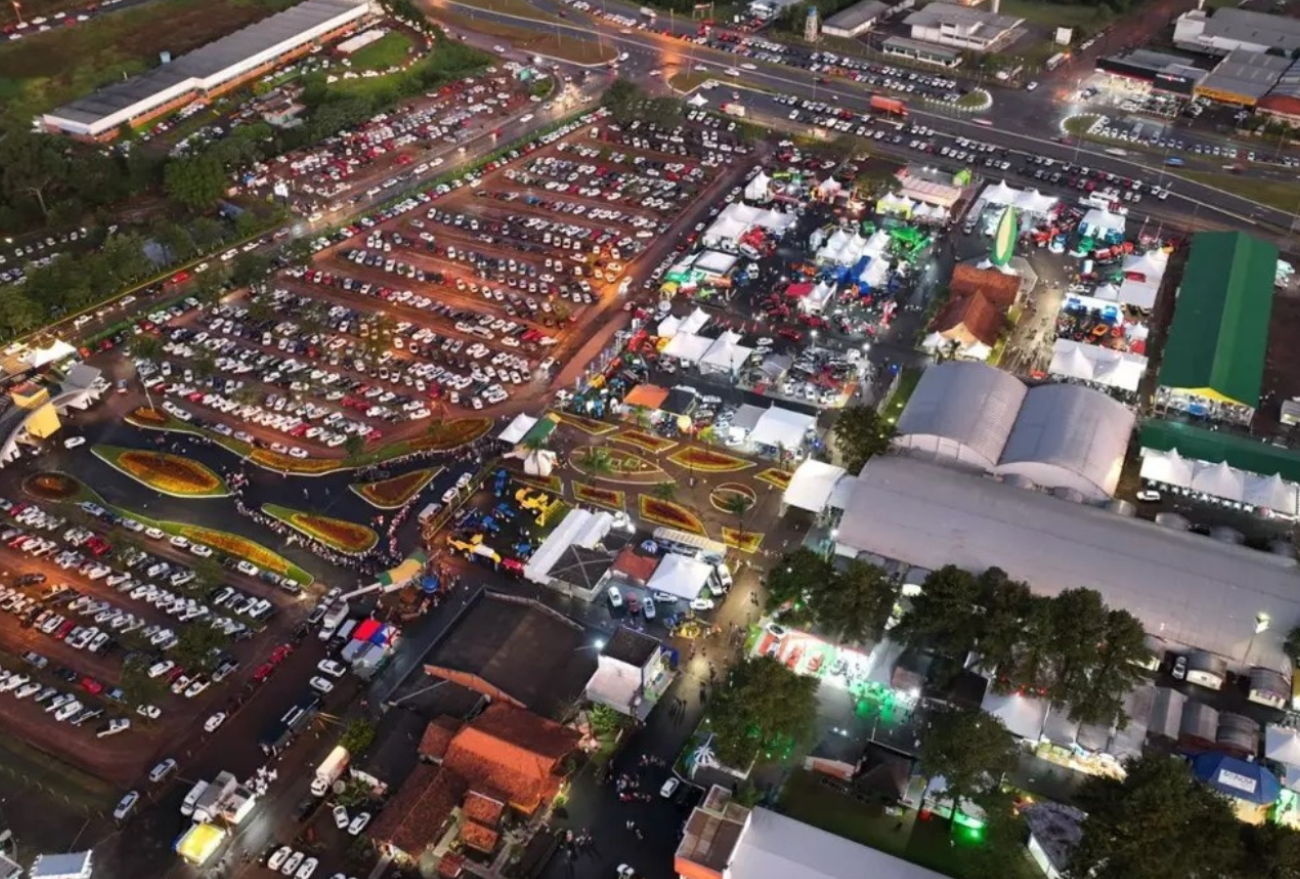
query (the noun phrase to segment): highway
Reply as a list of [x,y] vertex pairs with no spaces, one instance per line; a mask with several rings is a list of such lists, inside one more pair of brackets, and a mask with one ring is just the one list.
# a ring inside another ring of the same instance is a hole
[[[1008,124],[992,113],[984,126],[957,111],[943,112],[929,105],[913,103],[909,107],[911,119],[950,136],[967,136],[1024,154],[1039,155],[1096,168],[1127,177],[1155,180],[1162,177],[1173,190],[1164,208],[1172,215],[1218,225],[1249,228],[1290,248],[1293,214],[1257,204],[1249,199],[1181,177],[1140,161],[1158,156],[1131,155],[1123,157],[1107,154],[1102,146],[1082,141],[1067,146],[1052,139],[1061,136],[1060,130],[1030,131],[1027,124]],[[651,70],[662,70],[664,79],[676,72],[702,67],[719,72],[736,64],[736,55],[646,31],[615,27],[607,22],[567,9],[568,20],[547,25],[589,40],[594,36],[617,47],[627,58],[621,62],[621,74],[652,88],[662,88]],[[742,75],[749,89],[821,100],[862,113],[869,112],[868,90],[840,79],[818,84],[816,74],[803,69],[758,62]],[[501,12],[489,11],[452,0],[429,0],[428,6],[435,19],[440,8],[454,11],[458,16],[516,26],[533,20]],[[548,14],[559,8],[552,0],[535,0],[539,9]],[[689,22],[676,27],[679,32],[695,26]],[[725,95],[730,92],[720,88],[715,94]]]

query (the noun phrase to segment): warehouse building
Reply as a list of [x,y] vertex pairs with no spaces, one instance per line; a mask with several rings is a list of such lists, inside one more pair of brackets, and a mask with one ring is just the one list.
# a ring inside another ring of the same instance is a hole
[[891,36],[884,41],[882,46],[884,54],[908,60],[951,69],[960,65],[962,61],[961,53],[957,50],[900,36]]
[[1256,103],[1256,110],[1264,114],[1277,117],[1291,125],[1300,124],[1300,61],[1296,61],[1282,74],[1277,83],[1270,92]]
[[855,483],[836,537],[836,553],[851,557],[863,553],[935,571],[948,563],[978,573],[995,566],[1029,585],[1035,594],[1049,596],[1083,585],[1099,592],[1106,605],[1135,614],[1149,633],[1172,647],[1204,650],[1239,668],[1257,666],[1290,671],[1290,662],[1283,650],[1283,637],[1300,619],[1300,597],[1295,558],[1262,552],[1063,499],[911,457],[877,456],[868,463]]
[[1139,49],[1120,55],[1097,58],[1096,69],[1107,74],[1145,87],[1154,92],[1171,94],[1186,98],[1192,97],[1195,88],[1206,75],[1206,71],[1192,65],[1187,60],[1175,55],[1146,49]]
[[996,51],[1013,42],[1024,19],[946,2],[933,2],[908,16],[903,22],[910,28],[911,39],[944,46],[983,53]]
[[1272,244],[1239,232],[1207,232],[1194,235],[1157,381],[1156,404],[1159,409],[1179,411],[1212,420],[1249,424],[1259,406],[1279,250]]
[[1180,48],[1212,55],[1227,55],[1239,49],[1259,53],[1273,51],[1280,54],[1289,55],[1300,48],[1300,20],[1285,16],[1253,11],[1236,7],[1225,7],[1208,16],[1203,10],[1194,10],[1181,15],[1175,23],[1174,44]]
[[888,13],[890,7],[879,0],[861,0],[826,19],[822,27],[822,32],[831,36],[846,38],[854,38],[869,30]]
[[1227,55],[1194,89],[1195,96],[1222,103],[1248,107],[1252,107],[1275,87],[1281,77],[1292,65],[1288,58],[1239,49]]
[[123,125],[137,126],[190,103],[220,95],[354,29],[370,10],[368,0],[309,0],[220,39],[146,73],[106,87],[42,116],[39,123],[48,131],[89,140],[112,140]]

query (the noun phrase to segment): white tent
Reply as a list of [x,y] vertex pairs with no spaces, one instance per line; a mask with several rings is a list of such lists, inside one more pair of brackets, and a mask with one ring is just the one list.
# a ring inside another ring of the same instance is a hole
[[1175,449],[1165,452],[1153,449],[1143,449],[1142,454],[1142,462],[1140,476],[1142,480],[1178,487],[1190,487],[1195,468],[1194,462],[1184,459]]
[[663,558],[648,582],[646,587],[653,592],[665,592],[687,601],[691,601],[697,598],[706,585],[712,572],[712,567],[708,564],[691,557],[675,553],[668,553]]
[[78,350],[68,343],[57,339],[46,348],[36,348],[29,350],[23,358],[28,365],[33,368],[40,368],[49,364],[54,363],[76,354]]
[[748,437],[752,443],[775,448],[782,448],[792,451],[800,448],[808,431],[812,428],[816,420],[814,416],[772,405],[760,418]]
[[1035,189],[1025,189],[1018,194],[1015,204],[1018,209],[1027,213],[1041,215],[1047,214],[1057,205],[1058,199],[1041,193]]
[[792,476],[790,482],[783,495],[782,502],[785,506],[820,513],[827,507],[836,491],[836,487],[847,475],[847,471],[843,468],[819,461],[808,459],[801,463]]
[[832,177],[829,177],[818,185],[816,190],[818,197],[825,199],[832,198],[840,193],[843,189],[843,185]]
[[753,353],[754,349],[740,345],[741,335],[726,330],[700,359],[699,365],[712,371],[737,374]]
[[821,281],[814,288],[809,295],[799,301],[799,308],[806,313],[818,314],[823,310],[835,292],[835,287],[827,281]]
[[578,538],[590,532],[591,524],[596,515],[590,511],[578,508],[570,511],[538,548],[525,565],[524,574],[527,579],[541,585],[548,585],[550,581],[549,572],[568,548],[573,545]]
[[1243,501],[1253,506],[1265,508],[1291,518],[1300,517],[1300,486],[1282,479],[1278,473],[1268,476],[1249,474],[1246,478]]
[[693,265],[693,269],[715,276],[722,276],[730,272],[738,260],[737,256],[710,249],[699,255]]
[[1150,310],[1154,305],[1158,296],[1160,281],[1138,280],[1126,277],[1121,283],[1117,295],[1117,301],[1144,310]]
[[662,353],[667,356],[674,357],[691,364],[698,363],[715,341],[683,330],[675,334],[664,348]]
[[671,339],[679,330],[681,323],[681,319],[675,316],[670,315],[660,322],[656,331],[656,335],[661,338],[667,338]]
[[1300,732],[1295,729],[1270,724],[1266,728],[1265,750],[1264,754],[1266,758],[1282,763],[1290,767],[1300,767]]
[[1090,209],[1080,223],[1080,230],[1083,235],[1090,236],[1103,236],[1111,232],[1123,233],[1126,223],[1125,216],[1101,209]]
[[1244,498],[1245,474],[1231,467],[1226,461],[1216,464],[1200,463],[1193,475],[1191,489],[1211,496],[1234,501],[1240,501]]
[[985,695],[981,706],[984,711],[1000,719],[1009,731],[1017,737],[1037,742],[1044,727],[1049,704],[1044,700],[1025,696],[1015,693],[1004,695],[995,693],[990,685]]
[[497,436],[499,440],[508,444],[514,444],[519,442],[537,422],[537,418],[521,413]]
[[694,107],[701,107],[707,104],[709,101],[698,92],[697,92],[686,102]]
[[771,179],[760,169],[756,175],[745,185],[744,196],[746,200],[758,202],[765,202],[771,199]]
[[1051,375],[1088,381],[1132,392],[1136,391],[1147,368],[1147,357],[1065,339],[1058,339],[1053,346],[1053,355],[1048,371]]
[[1020,195],[1018,191],[1007,184],[1004,179],[994,185],[988,186],[982,194],[982,198],[987,204],[997,206],[1008,206],[1016,203]]
[[679,331],[690,334],[696,334],[709,322],[710,318],[709,314],[702,309],[697,307],[689,316],[682,320],[679,327]]

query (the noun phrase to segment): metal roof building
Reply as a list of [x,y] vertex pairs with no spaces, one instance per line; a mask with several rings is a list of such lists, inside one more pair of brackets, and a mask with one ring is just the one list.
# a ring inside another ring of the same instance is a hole
[[860,1],[827,18],[823,24],[822,31],[832,36],[852,38],[870,29],[891,8],[879,0],[858,0]]
[[1257,102],[1256,108],[1264,113],[1282,117],[1289,120],[1300,120],[1300,61],[1296,61],[1283,73],[1271,91]]
[[94,138],[113,132],[118,127],[185,98],[211,92],[365,16],[370,8],[367,0],[309,0],[217,40],[156,69],[109,86],[59,108],[42,117],[43,126],[69,134]]
[[[1219,542],[1192,533],[1168,530],[1154,523],[1020,489],[988,478],[905,457],[885,456],[870,460],[856,483],[837,535],[839,553],[865,552],[934,570],[950,563],[975,572],[998,566],[1042,595],[1053,596],[1066,589],[1083,586],[1097,590],[1109,606],[1131,611],[1150,633],[1171,644],[1210,651],[1240,667],[1290,668],[1282,649],[1282,636],[1300,620],[1300,575],[1292,559]],[[1269,627],[1256,632],[1265,616]]]
[[1196,96],[1225,103],[1250,106],[1270,92],[1291,65],[1291,59],[1244,49],[1236,49],[1224,58],[1218,65],[1195,86],[1194,92]]
[[1204,11],[1196,10],[1185,13],[1177,19],[1173,37],[1175,44],[1183,48],[1214,54],[1227,54],[1239,49],[1262,53],[1271,50],[1285,54],[1300,49],[1300,20],[1286,16],[1233,7],[1224,7],[1207,16]]
[[1022,18],[947,2],[933,2],[909,15],[903,22],[910,28],[910,38],[931,43],[982,52],[994,50],[1010,40],[1023,22]]
[[1160,386],[1254,409],[1259,403],[1272,303],[1278,248],[1272,244],[1240,232],[1203,232],[1194,236],[1167,341],[1158,381]]

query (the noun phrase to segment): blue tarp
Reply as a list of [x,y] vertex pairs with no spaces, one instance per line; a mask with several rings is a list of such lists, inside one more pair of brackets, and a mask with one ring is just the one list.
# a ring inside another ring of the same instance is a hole
[[1280,794],[1281,786],[1275,775],[1258,763],[1250,762],[1225,754],[1209,752],[1198,756],[1192,760],[1193,772],[1197,778],[1225,795],[1260,805],[1267,805],[1276,801]]

